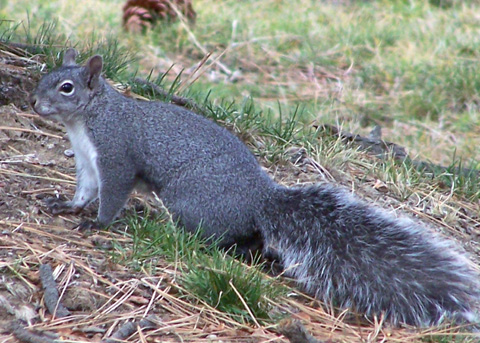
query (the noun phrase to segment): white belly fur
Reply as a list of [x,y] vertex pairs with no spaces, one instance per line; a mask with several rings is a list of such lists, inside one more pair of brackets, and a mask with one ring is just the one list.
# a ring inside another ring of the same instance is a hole
[[88,135],[85,125],[79,122],[73,124],[69,123],[65,123],[67,130],[68,136],[75,154],[77,183],[75,195],[71,205],[74,207],[84,207],[98,198],[98,193],[100,182],[100,175],[97,163],[97,159],[98,155],[96,149]]

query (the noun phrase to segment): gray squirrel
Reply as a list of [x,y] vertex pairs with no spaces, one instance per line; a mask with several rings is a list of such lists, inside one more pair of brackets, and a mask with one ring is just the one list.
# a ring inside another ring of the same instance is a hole
[[447,319],[478,324],[479,316],[480,284],[478,271],[455,244],[440,237],[411,219],[398,218],[355,197],[338,187],[326,184],[289,188],[275,183],[260,166],[255,157],[236,136],[210,120],[181,107],[161,102],[138,100],[124,96],[111,87],[101,75],[103,63],[101,56],[92,56],[83,67],[76,64],[76,50],[70,48],[64,53],[63,66],[43,76],[31,98],[31,105],[39,115],[61,121],[65,126],[75,154],[77,179],[77,188],[72,201],[48,200],[48,206],[54,212],[78,212],[99,197],[98,215],[94,225],[104,227],[111,223],[125,204],[131,192],[138,183],[143,183],[156,193],[177,221],[188,231],[193,232],[201,225],[205,237],[219,237],[222,248],[236,245],[240,252],[260,247],[265,255],[272,256],[284,267],[284,274],[295,279],[301,288],[329,305],[362,313],[369,319],[382,316],[393,325],[404,323],[417,326],[437,325]]

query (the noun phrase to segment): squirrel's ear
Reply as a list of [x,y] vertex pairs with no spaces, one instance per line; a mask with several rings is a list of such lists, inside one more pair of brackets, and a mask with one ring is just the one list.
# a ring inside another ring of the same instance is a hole
[[75,48],[70,48],[66,50],[64,54],[62,66],[72,66],[76,65],[76,58],[78,54],[78,53]]
[[101,56],[97,55],[95,55],[88,60],[86,66],[85,65],[86,70],[87,82],[88,87],[91,89],[95,88],[98,84],[103,65],[103,60]]

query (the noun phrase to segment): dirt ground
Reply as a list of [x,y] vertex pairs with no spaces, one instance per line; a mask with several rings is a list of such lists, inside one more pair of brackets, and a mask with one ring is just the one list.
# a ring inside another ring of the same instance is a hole
[[[100,341],[118,330],[127,321],[138,320],[147,315],[155,322],[154,328],[148,331],[135,327],[128,341],[175,342],[286,342],[285,338],[270,328],[233,323],[224,315],[208,307],[189,303],[178,297],[172,284],[176,271],[174,267],[159,261],[159,273],[150,276],[144,271],[132,272],[131,268],[115,262],[110,251],[114,244],[127,246],[132,243],[120,232],[125,229],[118,225],[117,231],[84,232],[74,229],[84,217],[95,217],[95,205],[80,215],[51,216],[43,202],[49,196],[73,196],[75,188],[75,176],[74,161],[64,129],[57,123],[40,118],[27,108],[23,84],[18,91],[8,90],[12,104],[0,106],[0,338],[0,342],[49,342],[55,339],[86,342]],[[361,183],[354,176],[357,171],[353,166],[348,172],[352,178],[339,180],[346,186],[356,185],[355,192],[384,206],[414,215],[464,246],[474,260],[479,261],[480,204],[457,200],[454,206],[447,194],[428,194],[410,199],[404,204],[382,192],[375,179],[364,176]],[[328,342],[387,341],[413,341],[419,334],[406,329],[392,330],[380,324],[369,327],[357,327],[345,323],[315,306],[308,306],[303,302],[282,304],[284,310],[304,321],[307,329]],[[318,181],[324,178],[315,164],[306,157],[293,163],[269,168],[276,179],[287,184],[303,181]],[[72,315],[65,318],[55,318],[47,311],[39,271],[40,264],[48,264],[52,267],[63,303]],[[22,332],[17,330],[16,339],[12,333],[19,319],[30,325],[27,334],[39,330],[33,339],[20,339]],[[140,195],[128,205],[130,212],[135,204],[144,200]]]
[[[59,125],[18,109],[13,105],[0,107],[1,130],[0,135],[0,268],[2,272],[0,286],[0,327],[5,331],[0,336],[0,342],[17,342],[9,332],[15,319],[22,319],[47,331],[55,332],[53,338],[96,341],[116,330],[123,320],[141,317],[145,313],[159,317],[163,327],[153,341],[180,341],[179,336],[191,337],[189,341],[207,341],[216,337],[219,332],[232,332],[231,328],[225,329],[220,320],[212,319],[204,321],[192,316],[190,307],[185,309],[181,299],[174,300],[174,295],[168,294],[172,277],[166,265],[164,275],[149,276],[144,273],[132,276],[132,271],[113,262],[108,251],[113,242],[120,244],[126,239],[121,233],[105,232],[81,232],[73,228],[86,216],[95,217],[95,206],[85,214],[79,215],[52,216],[43,204],[44,198],[57,195],[72,197],[75,189],[74,157],[69,157],[69,144],[64,132]],[[69,286],[62,298],[63,304],[75,315],[81,314],[73,326],[60,319],[51,321],[52,317],[46,310],[38,271],[40,264],[49,264],[53,267],[55,276],[59,275],[58,283]],[[239,330],[231,341],[259,341],[263,333],[255,340],[254,330]],[[154,301],[165,296],[167,304],[154,305]]]

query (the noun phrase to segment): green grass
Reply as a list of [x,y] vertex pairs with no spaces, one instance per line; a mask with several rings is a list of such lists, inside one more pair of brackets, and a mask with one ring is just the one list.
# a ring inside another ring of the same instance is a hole
[[454,158],[452,163],[448,166],[446,170],[439,173],[439,178],[444,188],[452,190],[455,194],[459,194],[469,199],[473,200],[480,199],[480,175],[478,171],[480,166],[478,162],[473,164],[472,163],[468,164],[463,163],[461,159],[456,159]]
[[[300,104],[305,109],[298,119],[303,121],[320,120],[332,123],[339,118],[350,128],[364,115],[388,126],[386,120],[447,121],[450,126],[458,114],[478,107],[479,70],[476,62],[480,39],[477,32],[478,22],[472,15],[480,6],[476,1],[420,1],[382,0],[363,2],[353,2],[343,5],[324,3],[320,6],[310,1],[298,0],[284,4],[272,0],[262,2],[210,1],[195,1],[198,18],[196,26],[191,29],[199,44],[216,56],[220,53],[224,53],[220,61],[232,71],[242,70],[244,78],[235,83],[228,82],[228,77],[216,64],[207,62],[207,70],[191,88],[195,92],[210,89],[214,99],[230,99],[239,102],[246,96],[252,96],[265,108],[278,113],[278,101],[290,111]],[[0,15],[6,19],[27,21],[27,9],[30,14],[29,21],[34,31],[46,20],[60,18],[56,31],[74,41],[89,41],[94,30],[97,37],[112,35],[127,47],[141,56],[137,63],[128,63],[132,72],[139,68],[144,74],[154,69],[156,74],[162,73],[175,63],[173,78],[183,69],[188,70],[205,56],[198,46],[193,43],[185,27],[181,23],[163,24],[143,35],[135,35],[123,32],[121,26],[121,0],[93,1],[76,5],[63,0],[30,2],[21,0],[6,4]],[[427,158],[436,160],[428,152],[415,148]]]
[[[480,3],[473,1],[424,1],[382,0],[344,4],[322,3],[301,0],[285,3],[274,1],[194,1],[198,16],[195,27],[186,27],[182,23],[162,24],[142,35],[123,32],[121,25],[122,0],[94,1],[78,4],[63,0],[30,2],[20,0],[4,4],[0,18],[4,18],[2,39],[41,45],[48,69],[58,64],[65,46],[74,44],[81,52],[80,62],[96,52],[105,56],[105,75],[130,87],[133,91],[151,98],[167,99],[132,81],[134,76],[150,77],[151,81],[167,89],[169,93],[191,97],[200,105],[201,113],[231,128],[245,139],[255,153],[270,163],[278,163],[287,158],[285,151],[291,144],[307,147],[326,167],[335,166],[346,156],[355,164],[358,157],[348,154],[336,158],[334,154],[320,155],[331,148],[331,142],[317,135],[312,126],[325,123],[341,125],[345,130],[366,135],[374,124],[382,125],[385,139],[406,147],[411,157],[450,167],[433,175],[433,182],[440,190],[471,199],[479,198],[477,171],[458,173],[458,163],[477,169],[480,136],[475,128],[480,124],[480,87],[478,18],[470,14],[480,10]],[[364,168],[365,175],[376,167],[375,175],[384,181],[398,184],[398,197],[403,200],[424,182],[431,182],[432,175],[397,166],[394,162],[384,161]],[[230,81],[224,67],[232,71],[241,71],[242,77],[235,82]],[[192,74],[204,56],[202,48],[213,55]]]
[[[480,4],[473,1],[460,2],[424,1],[367,1],[338,5],[301,0],[289,2],[267,1],[194,1],[199,18],[192,31],[199,43],[214,55],[199,69],[205,73],[190,74],[204,56],[181,23],[164,24],[141,36],[122,32],[120,11],[123,1],[87,1],[79,4],[62,0],[32,2],[18,0],[14,2],[1,2],[0,18],[14,20],[0,25],[0,40],[40,45],[48,69],[60,63],[64,47],[74,45],[81,51],[80,62],[97,52],[104,56],[106,76],[127,85],[136,93],[152,99],[168,100],[174,94],[190,97],[201,107],[199,112],[238,133],[267,167],[288,165],[292,157],[288,148],[301,147],[317,164],[316,182],[322,175],[352,187],[380,180],[388,186],[388,194],[404,202],[419,200],[428,205],[431,192],[477,203],[480,198],[478,168],[480,77],[477,60],[480,43],[477,18],[470,14],[480,11]],[[165,217],[159,216],[153,220],[131,215],[125,222],[133,241],[131,245],[114,244],[113,261],[152,274],[166,262],[173,273],[178,295],[198,304],[206,304],[223,312],[239,323],[275,324],[270,301],[285,294],[285,289],[261,273],[261,265],[247,266],[216,247],[207,244],[197,235],[190,235],[179,229]],[[381,124],[386,139],[408,148],[410,156],[446,166],[443,170],[423,170],[408,162],[370,158],[317,128],[322,123],[339,124],[344,130],[367,135],[374,124]],[[133,81],[135,76],[144,77],[167,90],[167,97],[156,94],[151,89]],[[233,71],[241,70],[243,77],[234,82],[212,61],[222,53],[221,63]],[[449,336],[435,335],[428,342],[458,341],[469,342],[468,336]],[[442,219],[446,217],[443,204],[430,210]]]
[[[285,2],[275,1],[196,0],[193,5],[198,14],[196,26],[188,28],[180,23],[162,24],[142,35],[127,33],[121,29],[121,0],[73,2],[65,0],[47,1],[0,1],[0,18],[13,21],[0,23],[0,39],[41,45],[41,54],[46,55],[47,69],[59,64],[65,46],[75,45],[81,52],[81,61],[98,52],[104,56],[107,76],[128,86],[137,94],[166,101],[173,93],[191,97],[200,107],[200,112],[236,132],[263,161],[267,167],[289,162],[288,147],[303,147],[327,177],[329,172],[349,185],[379,179],[389,186],[389,194],[405,202],[414,194],[428,194],[433,191],[477,202],[480,198],[478,168],[480,109],[479,19],[480,5],[479,1],[411,0],[348,1],[343,4],[302,0]],[[204,243],[176,230],[174,225],[131,218],[129,223],[134,241],[133,247],[117,247],[117,259],[138,268],[155,268],[156,259],[162,255],[172,263],[180,261],[184,272],[180,283],[191,295],[232,315],[237,321],[253,321],[247,307],[258,320],[268,320],[268,307],[259,291],[272,290],[264,297],[275,297],[276,288],[260,277],[256,268],[247,268],[217,249],[206,247]],[[434,172],[420,169],[408,162],[367,158],[353,148],[315,128],[323,123],[340,125],[345,131],[367,135],[375,123],[382,126],[385,139],[406,147],[410,156],[448,167]],[[166,89],[169,94],[166,98],[133,81],[134,76],[141,76]],[[243,75],[234,82],[221,66]],[[193,75],[204,57],[203,49],[213,54]],[[234,287],[248,306],[243,305]],[[213,62],[217,57],[222,66]],[[189,29],[197,41],[192,40]]]
[[232,257],[234,251],[226,252],[218,248],[215,242],[207,243],[200,237],[200,233],[190,234],[184,231],[169,220],[166,214],[159,216],[148,216],[129,215],[123,222],[128,227],[133,241],[132,246],[126,246],[116,243],[112,258],[116,262],[126,264],[138,270],[145,269],[151,274],[155,273],[159,259],[165,259],[181,272],[175,282],[179,285],[179,290],[186,297],[196,301],[201,301],[216,309],[228,314],[231,318],[241,323],[271,323],[273,319],[269,313],[271,309],[270,301],[286,294],[286,289],[277,283],[275,279],[266,277],[261,271],[262,266],[256,257],[250,266],[243,263],[241,259]]
[[444,334],[432,334],[432,335],[428,337],[422,338],[421,342],[432,343],[471,343],[478,342],[478,338],[475,337],[474,334],[450,334],[446,333]]
[[26,45],[25,49],[35,55],[44,55],[43,60],[47,71],[62,64],[63,54],[67,47],[74,46],[80,53],[77,62],[82,64],[90,57],[95,54],[101,54],[104,60],[104,74],[108,77],[118,81],[127,78],[131,73],[126,73],[127,66],[136,61],[135,54],[119,43],[118,39],[110,35],[103,37],[98,35],[94,32],[80,42],[69,40],[66,35],[58,33],[59,26],[57,21],[45,22],[34,28],[29,19],[27,21],[14,24],[7,22],[0,22],[0,42],[8,42],[21,43]]

